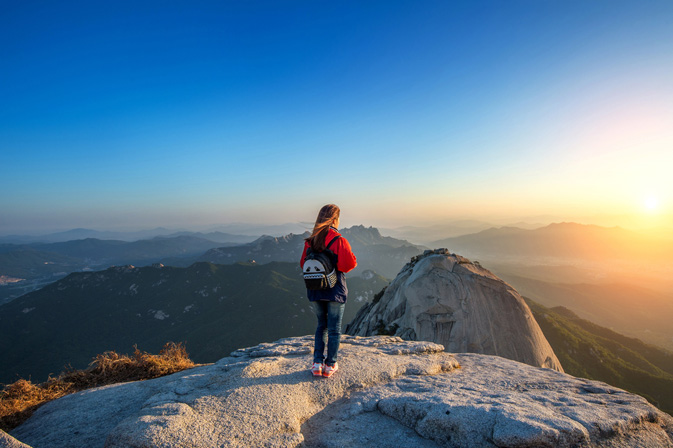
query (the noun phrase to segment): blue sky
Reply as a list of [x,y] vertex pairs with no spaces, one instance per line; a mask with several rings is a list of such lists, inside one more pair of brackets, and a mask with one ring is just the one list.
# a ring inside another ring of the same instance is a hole
[[0,27],[0,234],[84,227],[102,228],[167,226],[190,227],[237,221],[274,222],[310,221],[321,204],[334,201],[342,207],[345,222],[392,226],[462,218],[496,219],[548,215],[571,219],[578,216],[638,214],[655,199],[660,217],[671,213],[673,148],[673,2],[543,1],[398,2],[234,1],[202,2],[3,2]]

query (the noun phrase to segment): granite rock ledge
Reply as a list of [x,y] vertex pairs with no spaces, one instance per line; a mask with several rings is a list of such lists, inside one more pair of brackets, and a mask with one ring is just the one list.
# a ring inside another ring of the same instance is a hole
[[236,351],[217,362],[153,380],[113,385],[69,395],[44,406],[8,437],[0,438],[0,446],[61,447],[336,447],[379,446],[456,447],[460,446],[501,447],[558,446],[601,447],[654,446],[673,447],[673,419],[638,396],[599,382],[580,379],[549,369],[534,367],[504,358],[478,354],[449,354],[436,342],[406,341],[394,336],[358,337],[343,335],[339,361],[342,368],[331,379],[313,378],[307,370],[311,360],[312,336],[289,338]]

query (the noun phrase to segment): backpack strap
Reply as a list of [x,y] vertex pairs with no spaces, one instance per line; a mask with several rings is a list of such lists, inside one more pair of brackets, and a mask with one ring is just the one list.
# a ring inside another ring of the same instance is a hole
[[327,244],[325,248],[326,250],[330,248],[330,247],[334,242],[340,238],[341,238],[341,235],[337,235],[331,240],[329,244]]
[[[328,250],[334,242],[340,238],[341,238],[341,235],[338,235],[335,237],[326,245],[325,250]],[[313,250],[310,244],[308,244],[307,253],[307,254],[314,251]]]

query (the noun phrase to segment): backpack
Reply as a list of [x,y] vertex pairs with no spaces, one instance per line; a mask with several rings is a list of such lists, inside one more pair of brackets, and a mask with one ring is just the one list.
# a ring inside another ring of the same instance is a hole
[[333,288],[337,282],[336,261],[336,255],[328,248],[341,236],[335,236],[326,247],[324,251],[317,252],[312,250],[309,245],[303,267],[303,275],[307,290],[324,290]]

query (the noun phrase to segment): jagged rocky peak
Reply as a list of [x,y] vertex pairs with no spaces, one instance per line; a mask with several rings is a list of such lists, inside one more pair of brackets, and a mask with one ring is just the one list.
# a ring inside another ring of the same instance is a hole
[[395,335],[407,340],[428,340],[444,345],[449,352],[458,353],[468,352],[500,356],[531,365],[563,371],[561,365],[522,297],[508,284],[477,263],[443,249],[427,250],[407,263],[381,296],[361,308],[355,318],[346,328],[346,334],[365,336],[381,334]]
[[364,236],[368,236],[376,238],[381,238],[381,235],[378,229],[372,226],[366,227],[363,225],[354,225],[347,230],[354,234]]
[[441,345],[430,342],[404,341],[398,337],[352,337],[344,335],[339,356],[340,370],[330,379],[312,377],[308,370],[312,357],[313,336],[289,338],[236,351],[217,362],[156,379],[107,386],[70,395],[46,404],[8,436],[0,433],[0,446],[65,448],[166,447],[378,447],[397,448],[401,446],[428,447],[673,447],[673,419],[647,402],[644,398],[604,384],[488,355],[447,353]]

